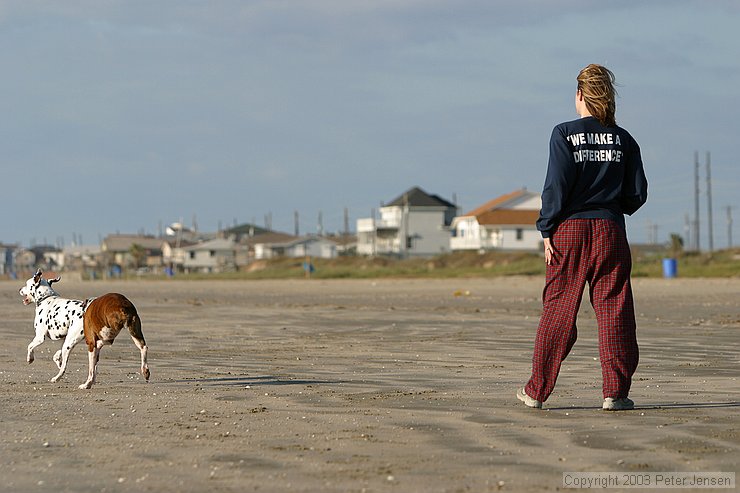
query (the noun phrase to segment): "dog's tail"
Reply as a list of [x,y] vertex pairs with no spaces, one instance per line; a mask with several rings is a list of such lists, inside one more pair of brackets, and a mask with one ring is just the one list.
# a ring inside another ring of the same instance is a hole
[[91,297],[93,298],[88,298],[84,300],[82,308],[83,314],[88,307],[92,301],[96,299],[96,297]]
[[143,344],[141,345],[146,345],[142,330],[141,320],[137,312],[129,315],[126,325],[132,338],[139,340]]

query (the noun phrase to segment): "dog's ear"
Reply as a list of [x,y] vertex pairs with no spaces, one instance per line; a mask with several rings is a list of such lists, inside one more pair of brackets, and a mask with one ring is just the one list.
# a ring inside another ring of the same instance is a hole
[[53,283],[58,282],[61,280],[61,276],[59,276],[53,279],[48,279],[47,281],[50,287]]
[[39,283],[40,280],[42,276],[42,272],[40,267],[34,275],[33,279],[35,284]]

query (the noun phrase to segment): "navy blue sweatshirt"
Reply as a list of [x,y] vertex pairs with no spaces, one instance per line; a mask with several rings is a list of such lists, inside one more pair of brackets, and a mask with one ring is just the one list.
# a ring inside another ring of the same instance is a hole
[[638,144],[628,132],[619,126],[605,127],[595,117],[585,117],[558,125],[553,129],[550,144],[548,168],[542,195],[542,208],[536,225],[543,238],[550,237],[560,223],[568,219],[581,218],[597,218],[614,220],[624,228],[624,214],[632,215],[647,201],[647,184]]

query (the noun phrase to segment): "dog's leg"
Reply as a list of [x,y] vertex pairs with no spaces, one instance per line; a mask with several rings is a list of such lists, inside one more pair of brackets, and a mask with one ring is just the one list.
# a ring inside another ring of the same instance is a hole
[[33,353],[34,349],[43,343],[45,338],[45,334],[37,334],[28,346],[27,361],[30,365],[34,360],[34,355]]
[[141,328],[141,322],[137,313],[128,326],[129,333],[134,343],[141,353],[141,373],[147,382],[149,381],[150,373],[147,362],[147,355],[148,349]]
[[58,374],[51,379],[51,382],[57,382],[65,373],[70,353],[75,346],[84,339],[84,332],[81,320],[79,324],[74,324],[70,329],[63,343],[62,349],[55,354],[54,359],[59,368]]
[[148,382],[150,375],[150,371],[148,367],[147,360],[147,356],[148,348],[143,338],[138,338],[132,335],[131,337],[133,341],[141,353],[141,373],[144,377],[147,382]]
[[92,351],[88,351],[89,363],[89,368],[87,381],[79,386],[79,389],[90,389],[95,381],[97,369],[97,364],[99,359],[100,347],[97,345],[95,345]]
[[61,369],[62,365],[61,358],[62,353],[62,349],[60,349],[53,355],[53,360],[59,369]]

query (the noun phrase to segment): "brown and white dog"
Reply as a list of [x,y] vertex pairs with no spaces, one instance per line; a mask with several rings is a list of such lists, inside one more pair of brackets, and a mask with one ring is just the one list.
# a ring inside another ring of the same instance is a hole
[[78,343],[84,339],[83,324],[83,301],[63,298],[50,286],[54,283],[60,281],[60,276],[49,280],[43,277],[41,269],[36,272],[19,291],[25,305],[35,303],[36,307],[34,324],[35,336],[28,346],[27,361],[30,365],[34,360],[34,349],[43,343],[47,337],[54,341],[64,338],[63,347],[54,354],[53,359],[59,370],[57,375],[52,378],[50,382],[57,382],[65,372],[70,352]]
[[84,335],[89,351],[89,369],[87,381],[78,388],[83,389],[89,389],[95,382],[100,351],[103,346],[111,344],[122,329],[126,328],[135,344],[141,353],[141,372],[145,379],[149,381],[150,373],[147,363],[147,353],[148,349],[141,328],[141,321],[134,305],[123,295],[116,293],[109,293],[99,297],[86,300],[84,304]]

